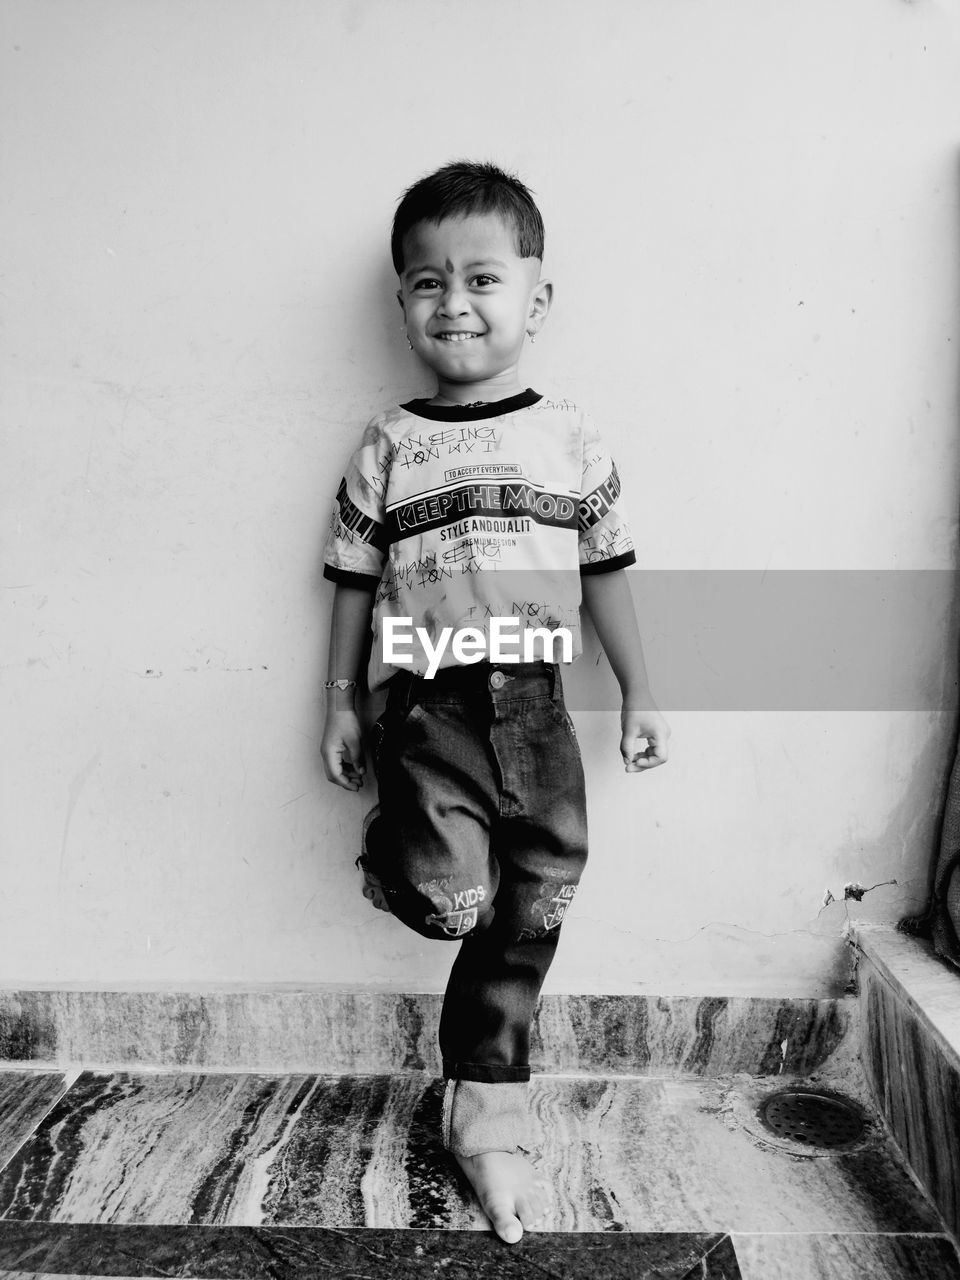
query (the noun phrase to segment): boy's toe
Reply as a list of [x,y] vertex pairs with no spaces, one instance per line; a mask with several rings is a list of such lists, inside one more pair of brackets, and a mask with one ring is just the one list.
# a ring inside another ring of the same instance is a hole
[[524,1228],[533,1228],[543,1215],[543,1207],[539,1202],[527,1197],[520,1197],[517,1202],[517,1215]]
[[506,1214],[492,1219],[494,1230],[497,1235],[508,1244],[514,1244],[519,1242],[523,1234],[523,1226],[520,1220],[512,1214]]
[[483,1208],[490,1220],[496,1234],[507,1243],[513,1244],[518,1242],[523,1234],[523,1224],[520,1217],[514,1212],[514,1208],[510,1200],[498,1196],[492,1197],[483,1204]]
[[517,1215],[525,1228],[529,1229],[541,1226],[548,1215],[550,1207],[550,1197],[548,1193],[548,1188],[535,1185],[533,1191],[518,1198],[517,1205]]

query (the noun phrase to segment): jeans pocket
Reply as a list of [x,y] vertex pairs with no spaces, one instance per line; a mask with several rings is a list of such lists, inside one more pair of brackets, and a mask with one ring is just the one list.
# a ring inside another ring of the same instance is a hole
[[569,713],[564,705],[551,700],[551,706],[555,717],[564,728],[575,745],[579,748],[579,744],[575,727]]
[[375,770],[379,777],[381,760],[385,744],[390,737],[423,719],[426,714],[425,708],[419,703],[413,703],[406,708],[401,705],[389,704],[386,709],[375,722],[371,730],[371,742]]
[[385,709],[381,718],[387,728],[400,725],[421,718],[425,714],[423,704],[415,698],[410,698],[410,691],[404,686],[397,687],[391,686]]

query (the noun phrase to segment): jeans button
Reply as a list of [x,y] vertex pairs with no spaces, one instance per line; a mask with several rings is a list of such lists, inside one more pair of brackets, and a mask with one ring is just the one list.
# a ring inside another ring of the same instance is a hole
[[489,678],[489,684],[491,689],[496,690],[502,689],[506,682],[506,677],[502,671],[494,671]]

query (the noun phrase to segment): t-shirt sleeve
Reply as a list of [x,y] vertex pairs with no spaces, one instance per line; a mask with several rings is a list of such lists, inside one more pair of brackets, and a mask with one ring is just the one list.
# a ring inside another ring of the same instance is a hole
[[389,450],[378,420],[374,419],[367,427],[360,445],[351,458],[336,494],[329,533],[324,552],[324,577],[337,583],[374,591],[379,583],[387,551],[387,540],[384,516],[384,497],[389,469]]
[[620,478],[615,464],[603,443],[595,425],[587,419],[584,426],[582,480],[578,516],[580,574],[596,574],[624,568],[636,562],[634,545],[623,509]]

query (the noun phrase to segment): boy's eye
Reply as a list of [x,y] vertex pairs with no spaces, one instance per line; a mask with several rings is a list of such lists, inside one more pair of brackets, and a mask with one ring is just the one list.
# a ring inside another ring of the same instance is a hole
[[498,283],[497,282],[496,278],[490,275],[482,274],[474,278],[473,284],[481,286],[485,286]]
[[424,291],[434,289],[440,287],[440,282],[434,279],[428,278],[423,278],[414,282],[412,287],[416,291]]

